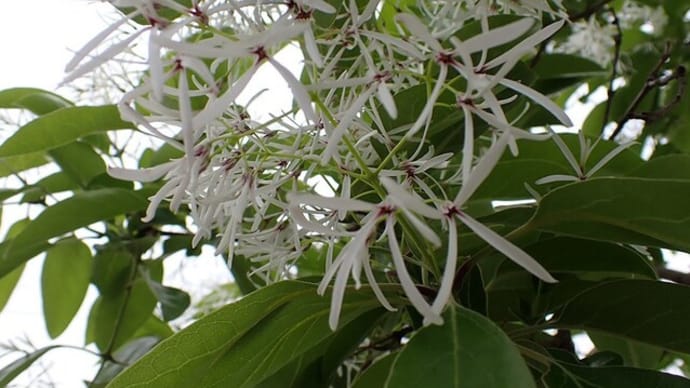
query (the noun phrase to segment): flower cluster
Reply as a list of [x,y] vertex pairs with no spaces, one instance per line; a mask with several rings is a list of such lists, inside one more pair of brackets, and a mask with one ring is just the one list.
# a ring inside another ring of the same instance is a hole
[[[508,148],[517,153],[517,139],[542,140],[549,137],[516,127],[516,115],[507,113],[507,106],[536,104],[548,110],[559,123],[570,127],[571,121],[554,102],[511,76],[514,66],[563,26],[565,15],[559,1],[420,1],[418,7],[399,10],[392,1],[344,2],[317,0],[110,1],[124,13],[123,19],[92,40],[68,66],[71,80],[120,55],[136,42],[146,40],[148,70],[138,85],[125,93],[118,106],[123,117],[184,154],[181,158],[147,169],[110,168],[111,175],[124,179],[153,182],[162,179],[164,183],[152,198],[145,219],[151,220],[162,201],[169,201],[171,210],[187,207],[197,231],[193,244],[209,239],[229,260],[239,254],[251,260],[254,275],[271,282],[292,276],[307,249],[326,251],[321,293],[333,282],[330,324],[335,329],[349,277],[359,287],[362,273],[384,307],[394,309],[377,283],[398,282],[410,302],[425,317],[425,323],[441,323],[441,312],[449,302],[458,261],[458,230],[462,224],[501,253],[544,281],[556,281],[532,257],[466,212],[465,205]],[[264,65],[273,68],[295,97],[292,111],[275,111],[261,106],[266,115],[250,114],[256,72]],[[437,106],[453,106],[460,115],[455,131],[462,142],[453,151],[436,154],[432,131]],[[302,69],[288,68],[275,54],[294,44],[302,48]],[[414,109],[400,97],[414,90],[422,91]],[[113,33],[126,29],[131,32],[93,54]],[[438,290],[433,298],[420,292],[420,285]],[[493,14],[517,14],[497,24]],[[479,137],[489,148],[474,147]],[[320,195],[329,184],[333,195]],[[373,249],[382,249],[386,255],[372,255]]]

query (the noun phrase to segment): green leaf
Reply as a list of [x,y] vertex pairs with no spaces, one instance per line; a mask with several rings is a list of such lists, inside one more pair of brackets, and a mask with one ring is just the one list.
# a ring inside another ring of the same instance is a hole
[[[258,388],[290,388],[339,386],[346,385],[347,378],[345,373],[338,377],[337,370],[345,359],[355,350],[378,323],[385,310],[380,308],[363,314],[347,324],[296,359],[283,367],[279,371],[256,386]],[[342,380],[346,384],[339,384]]]
[[[106,296],[102,295],[94,302],[88,319],[86,343],[94,342],[100,350],[105,351],[110,347],[116,349],[133,338],[138,329],[148,321],[156,304],[155,298],[142,278],[138,278],[131,285],[131,291],[127,293],[124,289],[119,294]],[[122,284],[123,289],[129,285]]]
[[106,166],[101,156],[97,154],[91,146],[81,142],[75,142],[53,149],[48,152],[51,157],[64,173],[68,175],[80,187],[84,188],[88,186],[92,179],[106,172]]
[[23,219],[14,223],[9,229],[2,243],[0,243],[0,278],[4,277],[24,264],[28,260],[46,250],[51,245],[43,241],[20,244],[14,244],[15,237],[21,233],[31,221],[28,219]]
[[0,91],[0,108],[17,108],[26,109],[37,115],[42,115],[58,109],[73,106],[72,102],[52,92],[35,88],[12,88]]
[[116,106],[112,105],[92,107],[88,106],[63,108],[40,117],[23,126],[0,146],[0,157],[14,156],[49,150],[72,142],[82,137],[93,133],[121,129],[133,128],[132,124],[121,120]]
[[59,242],[49,249],[46,254],[41,277],[41,286],[44,316],[48,333],[53,339],[60,335],[67,327],[79,309],[83,300],[90,282],[92,261],[92,256],[89,247],[75,237]]
[[[553,140],[545,141],[519,141],[518,146],[520,151],[518,156],[513,156],[510,152],[506,152],[494,169],[473,196],[474,199],[487,198],[494,200],[504,200],[532,198],[523,185],[528,184],[533,188],[541,191],[543,186],[535,185],[535,181],[548,175],[559,174],[574,175],[573,170]],[[597,176],[616,175],[623,175],[640,167],[643,163],[639,156],[633,150],[624,150],[595,175]],[[600,141],[591,153],[585,168],[590,168],[619,145],[616,142]],[[574,134],[558,134],[574,155],[579,155],[579,143],[578,136]]]
[[542,55],[533,69],[538,75],[540,79],[580,78],[589,77],[606,76],[608,72],[596,63],[583,57],[576,55],[557,53],[550,53],[547,55]]
[[12,294],[14,289],[20,278],[22,274],[24,269],[24,265],[22,264],[7,274],[0,278],[0,313],[3,310]]
[[377,361],[363,372],[355,381],[353,388],[382,388],[392,372],[391,370],[399,353],[393,353]]
[[56,345],[42,348],[34,352],[21,357],[0,370],[0,387],[5,387],[24,371],[30,367],[33,363],[50,350],[60,347]]
[[43,201],[47,195],[65,191],[71,191],[77,189],[78,186],[68,175],[61,171],[44,177],[34,184],[27,187],[25,187],[21,202],[24,203],[35,203]]
[[[164,387],[214,386],[253,387],[332,334],[327,322],[329,313],[330,299],[316,294],[316,286],[308,283],[292,281],[285,281],[268,286],[203,318],[164,341],[151,352],[116,378],[109,388],[128,387],[159,386]],[[341,327],[367,311],[380,308],[371,291],[363,289],[358,291],[348,290],[341,310],[340,323]]]
[[[570,274],[584,280],[600,280],[610,278],[641,278],[656,279],[657,275],[649,261],[638,252],[630,248],[616,244],[589,240],[585,240],[566,237],[557,237],[542,240],[525,248],[525,251],[533,257],[552,274]],[[504,275],[516,272],[525,272],[511,261],[505,260],[501,268],[501,274]]]
[[123,189],[115,188],[109,188],[85,192],[77,192],[71,197],[55,204],[47,208],[26,226],[25,230],[16,238],[13,245],[17,246],[28,243],[47,240],[89,225],[97,222],[107,220],[121,214],[139,211],[145,209],[147,205],[147,200],[141,197],[138,193]]
[[92,282],[98,289],[101,295],[106,296],[111,296],[120,292],[123,284],[126,284],[131,271],[131,267],[135,264],[136,258],[130,252],[120,245],[112,245],[98,247],[93,261],[92,276]]
[[149,288],[156,297],[161,306],[163,319],[166,321],[170,321],[182,315],[189,306],[191,301],[189,294],[184,291],[177,288],[165,286],[158,282],[148,277],[144,277]]
[[588,335],[599,351],[613,351],[622,357],[626,366],[649,369],[657,369],[664,353],[663,349],[636,341],[602,333],[595,331],[588,331]]
[[397,357],[391,369],[390,374],[381,387],[394,387],[398,388],[413,387],[510,387],[515,388],[536,386],[527,365],[514,344],[501,329],[485,317],[470,310],[460,307],[448,309],[444,316],[444,325],[426,327],[413,336]]
[[590,239],[630,243],[690,251],[690,220],[687,216],[690,212],[690,202],[687,197],[690,187],[690,181],[672,179],[620,178],[596,178],[559,187],[542,198],[537,211],[530,223],[532,227],[545,231]]
[[160,342],[160,339],[156,337],[142,337],[129,342],[121,347],[113,353],[112,358],[118,362],[114,362],[109,360],[105,361],[103,366],[93,380],[92,384],[97,385],[104,386],[129,365],[131,365],[151,350],[154,346]]
[[568,302],[556,316],[553,326],[574,329],[595,330],[679,352],[690,354],[690,334],[687,329],[690,325],[690,287],[682,285],[657,281],[641,280],[621,280],[601,284],[585,291]]
[[656,371],[636,368],[617,366],[589,367],[562,363],[560,367],[551,366],[549,373],[541,379],[550,388],[604,388],[613,387],[690,388],[690,381],[682,377]]
[[42,166],[49,162],[44,152],[35,152],[33,153],[25,154],[9,157],[0,157],[0,177],[6,177],[33,168]]

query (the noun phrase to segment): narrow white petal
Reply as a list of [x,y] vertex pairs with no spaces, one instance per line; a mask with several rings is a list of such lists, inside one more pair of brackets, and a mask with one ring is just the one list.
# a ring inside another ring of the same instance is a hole
[[326,236],[339,235],[336,231],[331,228],[327,227],[320,223],[308,220],[304,215],[301,209],[297,205],[288,206],[288,210],[295,223],[301,227],[309,231],[316,232]]
[[525,269],[545,282],[553,283],[558,282],[543,267],[543,266],[521,249],[492,230],[466,214],[460,213],[458,217],[468,227],[481,238],[494,248]]
[[108,61],[121,52],[130,45],[130,43],[145,31],[148,29],[143,29],[134,33],[122,41],[116,44],[111,46],[103,52],[91,58],[91,60],[74,69],[70,74],[63,79],[61,83],[65,84],[74,80],[88,73]]
[[408,210],[405,208],[400,208],[406,217],[423,237],[434,245],[434,247],[439,247],[442,243],[440,239],[432,229],[425,223]]
[[330,311],[329,316],[329,325],[332,330],[336,330],[338,323],[344,297],[346,286],[347,288],[347,280],[349,271],[353,262],[351,261],[346,265],[342,265],[339,269],[333,286]]
[[524,95],[543,107],[553,115],[564,125],[568,127],[574,126],[572,122],[566,113],[560,107],[547,97],[533,89],[523,84],[507,79],[501,79],[499,83]]
[[546,129],[551,133],[551,137],[558,147],[565,158],[573,169],[576,174],[579,175],[581,174],[581,167],[572,152],[559,135],[559,134],[554,131],[549,127]]
[[179,177],[175,177],[164,184],[155,195],[148,198],[150,202],[145,215],[142,219],[143,222],[148,222],[152,220],[155,216],[157,209],[160,204],[165,198],[168,195],[180,184],[181,178]]
[[554,175],[549,175],[541,178],[535,181],[535,184],[540,185],[558,182],[571,182],[578,181],[578,177],[573,176],[569,175],[557,174],[552,174]]
[[288,202],[293,203],[297,203],[329,209],[348,211],[372,211],[376,206],[373,204],[363,201],[349,198],[330,197],[323,197],[318,195],[299,193],[288,193]]
[[416,121],[408,131],[405,136],[411,136],[415,134],[424,124],[428,120],[432,114],[435,103],[439,96],[441,92],[444,85],[447,74],[448,69],[446,65],[441,65],[439,75],[435,85],[429,97],[426,102],[426,104]]
[[378,300],[381,304],[385,308],[390,311],[397,311],[388,301],[379,286],[372,271],[371,266],[369,260],[366,260],[363,264],[366,277],[374,293]]
[[331,132],[326,148],[322,154],[321,161],[324,165],[333,157],[342,138],[356,116],[369,98],[374,92],[374,88],[370,87],[363,91],[342,116],[336,128]]
[[416,16],[409,14],[404,13],[400,13],[395,17],[397,21],[402,23],[408,30],[411,34],[420,39],[430,47],[436,52],[440,52],[443,51],[443,47],[440,44],[431,34],[427,28]]
[[336,12],[336,9],[331,5],[325,1],[321,0],[307,0],[303,3],[314,9],[316,9],[322,12],[326,13],[331,14]]
[[456,39],[452,39],[452,42],[458,51],[464,51],[470,54],[482,50],[487,50],[491,48],[505,44],[517,38],[529,30],[534,24],[534,19],[530,18],[524,18],[515,22],[487,31],[461,42]]
[[413,211],[428,218],[437,219],[441,219],[441,213],[435,208],[424,203],[422,199],[411,193],[390,178],[386,177],[381,177],[380,180],[382,184],[389,194],[394,203],[400,207],[408,209]]
[[463,182],[469,181],[474,155],[474,130],[472,112],[463,105],[465,128],[462,161],[462,178]]
[[634,144],[634,142],[629,142],[622,144],[618,145],[615,149],[610,152],[604,157],[593,167],[587,172],[586,177],[591,177],[592,176],[603,167],[611,160],[620,153]]
[[394,99],[389,89],[385,83],[380,83],[377,89],[377,95],[378,99],[384,107],[389,116],[394,119],[397,118],[397,110]]
[[315,123],[318,121],[315,113],[311,105],[311,99],[303,84],[286,68],[281,64],[269,56],[268,60],[281,75],[287,83],[292,92],[295,99],[302,110],[305,116],[311,123]]
[[306,28],[304,35],[304,42],[306,50],[314,64],[319,68],[323,67],[323,61],[318,49],[313,31],[311,28]]
[[364,30],[358,32],[362,35],[370,37],[382,42],[386,44],[394,46],[403,51],[403,53],[418,59],[423,59],[426,57],[415,46],[409,43],[398,38],[393,37],[389,35],[384,34],[372,31]]
[[159,34],[159,30],[153,29],[149,35],[148,50],[148,61],[150,72],[150,81],[153,94],[156,101],[163,101],[164,72],[161,57],[161,48],[153,38]]
[[469,177],[463,184],[457,196],[454,201],[455,205],[459,208],[463,206],[465,202],[469,199],[479,186],[493,170],[495,166],[502,156],[508,141],[511,137],[509,132],[504,132],[491,146],[487,152],[481,157],[479,162],[473,169]]
[[129,20],[129,17],[123,17],[123,18],[109,26],[95,36],[84,45],[81,49],[76,52],[72,58],[67,64],[65,68],[65,72],[69,72],[75,69],[78,64],[91,52],[108,37],[108,36],[119,28]]
[[425,324],[432,323],[442,325],[443,321],[439,314],[435,314],[420,292],[417,289],[406,268],[405,264],[394,229],[394,222],[392,218],[389,218],[386,223],[386,231],[389,243],[389,246],[398,278],[403,289],[410,302],[424,318]]
[[440,315],[450,298],[456,270],[457,262],[457,227],[454,219],[452,217],[448,222],[449,233],[448,238],[448,251],[443,275],[440,288],[431,308],[436,314]]
[[233,104],[238,95],[242,92],[255,73],[258,67],[257,66],[253,66],[235,82],[231,85],[225,93],[218,98],[212,101],[209,101],[205,107],[193,118],[193,127],[195,131],[205,126],[222,115],[229,106]]
[[168,172],[174,168],[177,162],[171,161],[153,167],[140,169],[129,169],[113,167],[109,167],[107,171],[108,175],[121,180],[144,182],[153,182],[163,177]]
[[513,47],[498,57],[494,58],[484,66],[489,69],[509,61],[514,58],[522,56],[524,53],[548,38],[562,28],[566,20],[559,20],[538,31]]

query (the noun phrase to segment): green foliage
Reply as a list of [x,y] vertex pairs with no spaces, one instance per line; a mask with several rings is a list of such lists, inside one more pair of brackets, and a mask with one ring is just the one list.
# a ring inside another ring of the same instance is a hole
[[47,251],[42,271],[41,284],[43,307],[47,330],[51,338],[57,337],[66,329],[81,305],[87,290],[91,275],[92,256],[88,246],[79,240],[71,238],[63,240],[56,244]]
[[[439,249],[407,230],[403,221],[391,228],[400,236],[401,254],[415,289],[430,303],[441,291],[446,248],[457,242],[456,268],[442,325],[427,325],[403,290],[379,223],[366,241],[372,273],[396,311],[385,311],[369,284],[347,284],[337,329],[329,328],[332,288],[319,296],[317,287],[327,263],[346,248],[347,238],[334,237],[331,246],[311,239],[308,231],[301,229],[302,245],[284,255],[299,254],[287,275],[259,269],[266,263],[236,251],[229,269],[234,281],[199,299],[198,290],[169,286],[163,273],[172,255],[198,256],[204,243],[216,249],[225,226],[214,225],[207,239],[192,247],[196,230],[187,226],[195,205],[183,202],[176,213],[150,199],[165,183],[163,179],[133,184],[110,177],[107,166],[135,165],[149,169],[186,156],[174,143],[183,133],[143,150],[115,140],[114,132],[137,133],[137,125],[123,120],[116,105],[78,106],[53,92],[32,88],[0,90],[0,109],[20,109],[30,117],[0,144],[0,211],[16,205],[32,217],[15,222],[0,242],[0,313],[8,302],[29,261],[45,253],[40,285],[47,334],[56,339],[70,326],[90,286],[97,294],[86,323],[85,344],[94,344],[101,359],[91,387],[357,387],[527,387],[531,388],[610,387],[690,387],[690,379],[661,372],[678,360],[690,360],[690,278],[669,269],[666,250],[690,253],[690,109],[685,71],[690,63],[685,2],[638,0],[631,3],[663,7],[669,19],[662,31],[646,32],[641,23],[621,23],[622,42],[612,64],[574,53],[555,52],[578,28],[569,24],[533,52],[522,52],[509,75],[564,106],[580,91],[588,89],[579,99],[586,102],[598,87],[615,88],[581,117],[583,137],[562,132],[557,136],[577,160],[574,167],[556,141],[516,139],[516,153],[506,152],[460,211],[473,217],[525,251],[559,281],[552,284],[538,280],[467,227],[459,227],[457,241],[448,241],[448,217],[430,228],[441,239]],[[415,155],[452,153],[445,161],[419,174],[406,170],[409,185],[420,179],[429,189],[455,195],[461,187],[456,172],[462,168],[466,118],[456,94],[469,86],[461,71],[452,67],[424,129],[409,137],[405,133],[425,109],[441,66],[431,59],[415,84],[392,95],[399,113],[392,118],[374,96],[371,109],[356,116],[363,124],[383,128],[388,136],[371,136],[372,158],[382,161],[373,179],[346,161],[336,167],[305,163],[301,167],[322,178],[352,177],[351,197],[372,202],[382,199],[380,176]],[[538,132],[555,121],[553,115],[525,96],[511,97],[503,86],[496,87],[508,122]],[[419,15],[425,12],[416,1],[385,1],[366,26],[396,38],[408,37],[395,16],[402,10]],[[608,23],[623,12],[624,2],[562,1],[572,20]],[[8,385],[56,345],[27,352],[0,369],[0,386]],[[472,132],[475,159],[483,155],[498,131],[477,119]],[[224,140],[240,155],[275,134],[260,127],[261,141],[235,133]],[[346,20],[317,10],[312,16],[316,36],[344,26]],[[352,44],[331,65],[345,73],[363,57],[361,47]],[[286,214],[270,203],[261,222],[279,229]],[[468,40],[487,26],[472,20],[455,33],[454,39]],[[639,143],[622,151],[591,176],[584,174],[629,139]],[[252,61],[230,68],[220,65],[215,70],[230,80],[249,71]],[[180,17],[194,2],[184,0],[177,9],[160,8],[162,22]],[[364,12],[369,1],[328,2],[341,11]],[[353,211],[342,221],[350,233],[360,231],[363,214]],[[488,26],[504,26],[518,18],[500,14],[486,19]],[[587,334],[595,346],[587,355],[580,350],[578,337]],[[211,98],[200,93],[191,99],[195,115]],[[166,94],[161,107],[177,110],[181,99]],[[277,169],[258,169],[256,179],[270,181]],[[216,30],[199,20],[204,32],[189,39],[201,41]],[[508,51],[510,45],[500,45],[485,53],[490,59]],[[353,100],[341,87],[332,88],[332,99]],[[634,119],[644,122],[639,131],[619,130]],[[204,83],[203,76],[187,72],[188,83]],[[162,23],[138,15],[133,21],[143,25]],[[260,210],[255,206],[239,216],[241,222]],[[319,78],[305,67],[302,79]],[[363,269],[355,265],[339,282]],[[543,183],[540,178],[572,176]],[[278,195],[267,202],[290,202]],[[449,39],[440,42],[444,48],[454,47]],[[226,114],[228,128],[238,125]],[[215,85],[223,95],[229,85]],[[477,51],[470,59],[484,62]],[[180,87],[172,77],[166,86]],[[340,195],[340,181],[331,188]],[[526,36],[542,27],[533,25]]]

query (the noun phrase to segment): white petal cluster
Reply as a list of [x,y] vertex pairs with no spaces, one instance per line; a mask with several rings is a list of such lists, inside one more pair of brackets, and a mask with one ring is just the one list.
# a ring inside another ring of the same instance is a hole
[[[449,303],[458,260],[458,228],[461,223],[501,253],[546,282],[556,281],[532,257],[462,210],[508,148],[517,153],[517,139],[542,140],[549,137],[516,127],[503,108],[519,98],[545,108],[561,125],[572,125],[566,114],[548,98],[517,79],[507,78],[518,62],[563,26],[565,15],[559,1],[419,1],[418,12],[396,10],[385,26],[379,15],[395,6],[382,0],[359,1],[291,0],[235,0],[183,1],[111,1],[124,12],[123,19],[93,39],[68,65],[71,80],[116,57],[137,42],[146,41],[148,70],[139,84],[127,90],[119,104],[121,115],[142,130],[184,153],[182,157],[151,168],[136,170],[111,168],[112,176],[149,183],[162,179],[160,189],[152,196],[145,220],[153,220],[160,205],[167,201],[172,210],[187,209],[198,231],[193,244],[209,241],[230,259],[237,254],[249,258],[255,276],[267,282],[293,277],[296,263],[310,249],[318,247],[327,254],[319,293],[333,289],[330,324],[335,329],[349,278],[359,287],[364,277],[384,307],[394,309],[378,283],[396,282],[427,323],[441,324],[441,313]],[[287,112],[261,107],[267,114],[261,119],[249,115],[245,96],[263,66],[272,67],[294,96],[294,108]],[[452,152],[436,154],[429,137],[437,106],[450,92],[452,104],[464,117],[458,125],[457,136],[465,140]],[[396,103],[396,97],[419,85],[428,85],[425,101],[417,101],[422,112],[409,120],[409,107]],[[279,61],[276,54],[287,46],[301,46],[303,67],[300,73]],[[500,27],[490,28],[489,17],[496,14],[514,14],[524,16]],[[478,125],[490,130],[482,135],[492,145],[484,152],[475,151]],[[481,31],[462,40],[455,34],[468,23],[477,22]],[[114,33],[127,27],[129,34],[104,48],[100,46]],[[316,194],[331,181],[336,197]],[[541,16],[557,21],[541,27]],[[387,255],[373,255],[374,249],[383,249]],[[420,270],[430,276],[415,277]],[[436,290],[432,296],[421,291]]]

